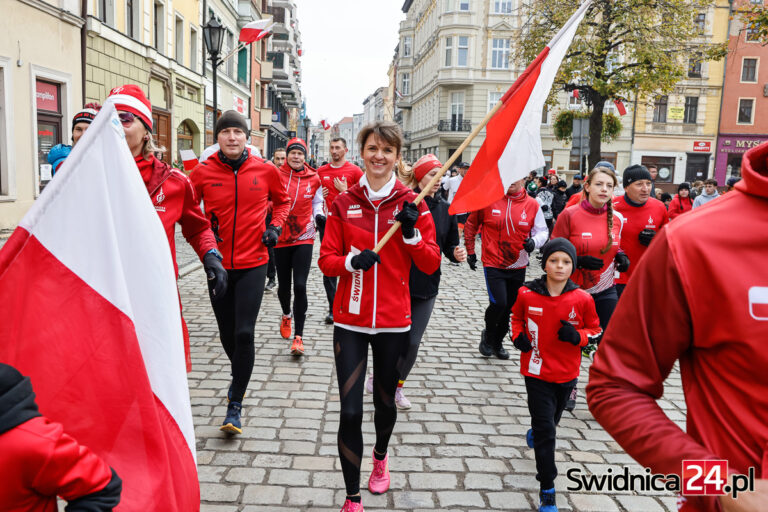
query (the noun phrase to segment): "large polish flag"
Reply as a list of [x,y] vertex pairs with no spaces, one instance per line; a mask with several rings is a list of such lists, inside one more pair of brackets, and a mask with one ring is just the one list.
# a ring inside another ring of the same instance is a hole
[[107,103],[0,252],[0,359],[30,377],[41,413],[64,426],[66,432],[104,458],[124,481],[120,511],[198,511],[200,504],[193,424],[186,377],[182,329],[173,265],[166,236],[124,138],[124,133],[112,102]]
[[258,20],[247,23],[241,30],[239,36],[239,41],[245,43],[251,43],[257,41],[266,35],[265,30],[266,29],[271,26],[272,18]]
[[560,30],[537,57],[519,77],[501,99],[503,104],[486,126],[486,138],[452,201],[449,212],[453,214],[482,209],[505,195],[506,189],[514,182],[524,178],[530,171],[545,166],[541,145],[540,122],[544,105],[552,87],[556,74],[591,1],[586,0]]

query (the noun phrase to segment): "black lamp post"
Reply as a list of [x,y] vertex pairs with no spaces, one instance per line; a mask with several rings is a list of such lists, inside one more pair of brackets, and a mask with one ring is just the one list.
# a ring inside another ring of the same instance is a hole
[[211,17],[208,22],[203,28],[204,43],[211,59],[213,76],[213,123],[215,128],[218,108],[217,101],[217,68],[220,63],[219,56],[222,48],[225,29],[215,17]]

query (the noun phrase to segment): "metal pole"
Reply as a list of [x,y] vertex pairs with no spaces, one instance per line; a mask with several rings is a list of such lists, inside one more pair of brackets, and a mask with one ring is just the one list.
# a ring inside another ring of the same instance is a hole
[[[217,119],[217,110],[218,112],[217,103],[217,68],[218,64],[217,59],[218,55],[212,55],[211,59],[212,63],[213,94],[213,118],[214,132]],[[213,141],[214,143],[217,141]]]

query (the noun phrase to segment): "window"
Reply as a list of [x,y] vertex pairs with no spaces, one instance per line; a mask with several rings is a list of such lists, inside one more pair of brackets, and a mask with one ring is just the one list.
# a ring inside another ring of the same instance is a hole
[[11,123],[11,118],[9,110],[12,110],[11,98],[8,97],[8,90],[6,86],[7,81],[10,74],[10,59],[0,57],[0,196],[11,196],[10,183],[12,179],[9,161],[9,144],[14,143],[13,138],[8,136],[9,126]]
[[198,41],[197,32],[194,28],[190,27],[190,57],[189,68],[193,71],[197,71],[198,45]]
[[184,121],[177,127],[177,148],[179,151],[184,150],[192,150],[193,148],[194,132],[191,126],[189,121]]
[[155,1],[154,6],[154,40],[153,38],[154,48],[162,54],[165,54],[164,43],[164,4]]
[[491,111],[501,98],[502,97],[504,93],[502,92],[492,91],[490,92],[489,93],[489,100],[488,111]]
[[694,23],[696,27],[699,34],[704,34],[706,26],[706,13],[698,13],[694,19]]
[[494,13],[499,14],[512,14],[512,0],[494,0]]
[[129,37],[134,38],[136,37],[135,22],[136,11],[134,2],[138,0],[126,0],[126,33]]
[[451,92],[451,131],[460,131],[463,123],[464,107],[464,91]]
[[445,57],[445,66],[448,67],[452,66],[452,55],[453,37],[447,37],[445,41],[446,42]]
[[759,42],[760,38],[759,37],[759,31],[757,28],[753,27],[747,27],[745,30],[745,40],[749,42]]
[[574,90],[569,98],[569,102],[568,107],[570,109],[576,109],[576,110],[580,109],[582,105],[582,101],[578,92],[578,91]]
[[654,101],[653,120],[654,123],[667,123],[667,116],[668,96],[664,95],[662,96],[657,96]]
[[402,95],[409,95],[410,93],[410,74],[408,73],[402,73],[401,78],[401,91],[400,91]]
[[97,0],[97,10],[98,8],[97,16],[99,20],[108,25],[114,26],[115,22],[115,11],[114,0]]
[[411,56],[412,48],[412,37],[410,36],[404,36],[403,41],[403,57],[407,57]]
[[459,10],[462,11],[469,11],[469,0],[459,0]]
[[176,17],[175,24],[175,59],[178,63],[183,65],[184,33],[184,26],[183,19],[179,17]]
[[[227,30],[225,40],[225,44],[224,48],[222,52],[222,56],[228,55],[234,48],[234,36],[231,31]],[[226,75],[234,78],[235,72],[234,59],[231,58],[226,61]]]
[[741,82],[746,82],[757,83],[757,64],[758,60],[755,58],[744,58],[742,61],[742,65]]
[[242,84],[248,84],[248,51],[246,47],[238,51],[237,58],[237,81]]
[[548,116],[549,112],[549,106],[545,104],[543,107],[542,113],[541,124],[545,125],[549,124],[549,120]]
[[460,36],[458,39],[458,60],[457,65],[460,67],[466,67],[468,64],[468,36]]
[[497,39],[495,37],[492,41],[492,52],[491,67],[494,69],[509,69],[509,61],[510,43],[509,39]]
[[697,121],[698,97],[686,96],[685,99],[684,120],[683,122],[687,124],[695,124]]
[[753,113],[754,99],[743,99],[743,98],[739,100],[738,118],[737,121],[738,124],[753,124]]
[[51,169],[47,159],[47,155],[53,146],[62,142],[61,84],[40,80],[36,80],[36,87],[37,133],[37,143],[40,192],[51,178]]
[[702,74],[701,71],[702,63],[701,58],[701,54],[696,54],[689,59],[688,72],[688,78],[701,78]]

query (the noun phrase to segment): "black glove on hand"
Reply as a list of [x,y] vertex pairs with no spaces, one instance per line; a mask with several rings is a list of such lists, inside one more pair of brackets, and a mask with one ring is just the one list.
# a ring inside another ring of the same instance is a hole
[[418,207],[413,203],[407,201],[403,201],[402,210],[395,216],[395,220],[400,222],[402,234],[405,239],[413,238],[415,234],[415,225],[419,217]]
[[326,222],[326,216],[319,214],[315,216],[315,223],[319,231],[323,232],[325,228]]
[[657,232],[651,229],[643,229],[638,235],[639,242],[644,246],[648,247]]
[[477,258],[476,254],[471,254],[467,256],[467,262],[471,270],[476,271]]
[[535,248],[535,243],[533,239],[531,238],[527,238],[524,242],[523,246],[524,250],[530,254]]
[[227,289],[228,275],[221,262],[215,254],[211,253],[206,253],[203,260],[204,269],[206,273],[208,281],[209,289],[212,300],[217,300],[224,296]]
[[592,270],[599,270],[603,265],[603,260],[592,256],[584,255],[586,256],[578,256],[577,258],[576,267],[581,269]]
[[262,242],[265,247],[270,248],[275,246],[279,238],[281,232],[280,228],[273,225],[269,225],[265,231],[262,237]]
[[558,339],[564,342],[570,343],[575,346],[579,346],[581,341],[581,337],[579,333],[572,324],[565,320],[561,320],[562,327],[558,331]]
[[616,254],[615,261],[615,265],[616,269],[620,272],[626,272],[630,265],[630,261],[626,254],[621,252]]
[[353,268],[358,269],[365,271],[369,269],[376,263],[382,263],[379,255],[370,249],[366,249],[359,254],[352,257],[350,263]]
[[521,352],[526,353],[532,350],[532,346],[525,332],[521,332],[518,336],[513,342],[514,347],[521,351]]
[[542,211],[542,212],[546,212],[550,210],[550,209],[549,205],[545,204],[544,204],[540,207]]

